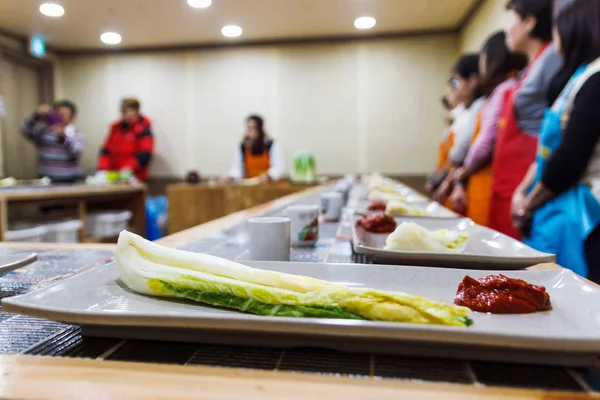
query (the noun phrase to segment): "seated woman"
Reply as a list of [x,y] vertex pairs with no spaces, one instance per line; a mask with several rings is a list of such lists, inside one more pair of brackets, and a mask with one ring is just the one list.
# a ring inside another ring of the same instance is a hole
[[481,78],[481,86],[483,93],[487,98],[486,102],[479,117],[479,128],[475,133],[464,163],[455,173],[455,182],[451,200],[454,208],[460,210],[466,209],[466,216],[481,225],[487,226],[489,221],[492,183],[492,158],[496,139],[499,129],[498,125],[506,94],[510,89],[514,88],[517,82],[515,76],[526,64],[526,60],[523,56],[510,52],[505,43],[505,36],[504,32],[498,32],[490,37],[481,49],[479,66]]
[[[523,182],[519,187],[532,188],[522,193],[525,197],[513,218],[516,225],[526,237],[525,242],[536,249],[556,254],[558,263],[583,276],[598,276],[597,272],[591,275],[587,268],[599,268],[600,265],[586,265],[585,241],[600,221],[600,120],[597,115],[600,108],[600,3],[596,0],[574,0],[558,10],[555,20],[555,45],[564,57],[563,67],[548,93],[553,104],[544,117],[536,161],[532,167],[534,174],[532,179]],[[559,92],[556,88],[556,82],[564,83],[564,88]],[[567,82],[564,76],[572,76]]]
[[220,179],[225,183],[237,180],[252,178],[260,178],[261,182],[277,181],[283,179],[285,172],[285,160],[283,151],[277,142],[268,137],[264,129],[264,120],[260,117],[256,115],[252,115],[247,118],[247,128],[246,133],[239,148],[235,150],[233,165],[228,175]]
[[[452,176],[451,172],[462,165],[466,156],[476,128],[477,116],[480,112],[485,100],[481,95],[479,88],[480,84],[479,73],[479,56],[476,54],[467,54],[459,58],[454,68],[454,83],[458,100],[463,103],[465,108],[457,117],[453,126],[453,131],[449,133],[451,147],[448,153],[448,158],[443,170],[448,171],[446,180],[439,186],[434,195],[434,199],[441,203],[447,200],[452,188]],[[445,206],[453,207],[448,201]],[[463,210],[455,210],[460,212]]]

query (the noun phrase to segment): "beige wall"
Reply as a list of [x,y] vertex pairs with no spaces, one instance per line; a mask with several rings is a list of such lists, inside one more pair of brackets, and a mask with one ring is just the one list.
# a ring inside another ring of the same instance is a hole
[[80,107],[79,127],[87,135],[87,149],[84,159],[85,167],[92,167],[109,122],[118,116],[119,99],[133,94],[141,99],[144,112],[153,120],[157,145],[157,155],[152,172],[154,176],[182,175],[189,169],[198,169],[205,174],[220,174],[227,171],[244,129],[244,118],[252,112],[265,116],[267,129],[284,147],[290,164],[294,151],[307,150],[315,153],[320,173],[379,171],[394,173],[423,173],[429,171],[434,162],[436,144],[443,129],[438,98],[443,94],[449,71],[458,51],[458,37],[450,35],[444,36],[314,45],[270,46],[214,50],[118,55],[62,57],[58,66],[57,95],[74,99]]
[[460,46],[461,52],[471,52],[479,50],[488,36],[504,28],[507,16],[506,9],[507,0],[485,0],[484,4],[479,9],[475,16],[463,30],[460,36]]

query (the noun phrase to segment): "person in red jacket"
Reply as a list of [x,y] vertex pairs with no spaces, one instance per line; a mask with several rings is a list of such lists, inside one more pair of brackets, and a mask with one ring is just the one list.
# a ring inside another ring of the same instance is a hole
[[122,101],[121,110],[122,118],[111,125],[108,137],[104,145],[101,150],[98,163],[98,170],[103,171],[113,171],[130,172],[140,181],[147,181],[148,177],[148,168],[152,158],[154,141],[151,129],[151,124],[150,120],[139,113],[140,107],[140,102],[134,98],[127,98]]

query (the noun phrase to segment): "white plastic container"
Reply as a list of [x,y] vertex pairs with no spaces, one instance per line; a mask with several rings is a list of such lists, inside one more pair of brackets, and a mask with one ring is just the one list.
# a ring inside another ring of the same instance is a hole
[[79,230],[83,227],[83,221],[76,219],[74,220],[65,220],[43,225],[47,228],[47,232],[43,238],[43,242],[56,243],[79,243]]
[[111,238],[116,236],[123,230],[127,229],[130,221],[133,215],[131,211],[107,211],[103,212],[91,213],[87,215],[86,228],[86,234],[89,236],[101,238]]
[[47,227],[38,225],[26,224],[15,224],[12,228],[12,230],[7,230],[4,234],[4,240],[8,242],[17,242],[38,243],[43,242],[44,236],[48,231]]

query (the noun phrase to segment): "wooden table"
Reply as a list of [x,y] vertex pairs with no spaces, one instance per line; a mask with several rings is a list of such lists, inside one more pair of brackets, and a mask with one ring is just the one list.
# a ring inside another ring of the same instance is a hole
[[102,241],[102,238],[87,237],[85,229],[87,212],[91,210],[99,209],[128,210],[132,212],[133,216],[130,222],[130,230],[144,235],[146,220],[145,202],[146,196],[146,185],[129,185],[125,184],[103,185],[92,185],[78,184],[76,185],[63,185],[31,188],[23,187],[0,189],[0,241],[4,241],[4,233],[8,228],[9,213],[11,217],[20,207],[59,206],[69,210],[83,222],[83,226],[80,232],[80,241],[85,242],[95,242]]
[[173,234],[236,212],[248,209],[297,192],[303,191],[310,187],[305,185],[294,185],[287,183],[249,185],[219,185],[178,183],[167,186],[167,196],[169,204],[168,227],[168,233]]
[[[37,399],[157,399],[254,399],[269,400],[292,399],[330,400],[335,398],[372,400],[407,400],[420,399],[471,400],[480,399],[545,400],[573,400],[593,398],[592,394],[504,388],[479,385],[468,385],[354,378],[343,376],[217,368],[201,366],[183,366],[104,361],[101,356],[98,360],[40,357],[20,355],[0,356],[0,398]],[[261,214],[274,205],[285,206],[296,202],[317,188],[303,193],[291,195],[277,201],[234,214],[162,239],[160,243],[167,246],[179,247],[203,237],[231,227],[252,216]],[[537,268],[559,268],[551,263]],[[19,248],[29,248],[34,245],[13,245]],[[91,245],[74,245],[81,250]]]

